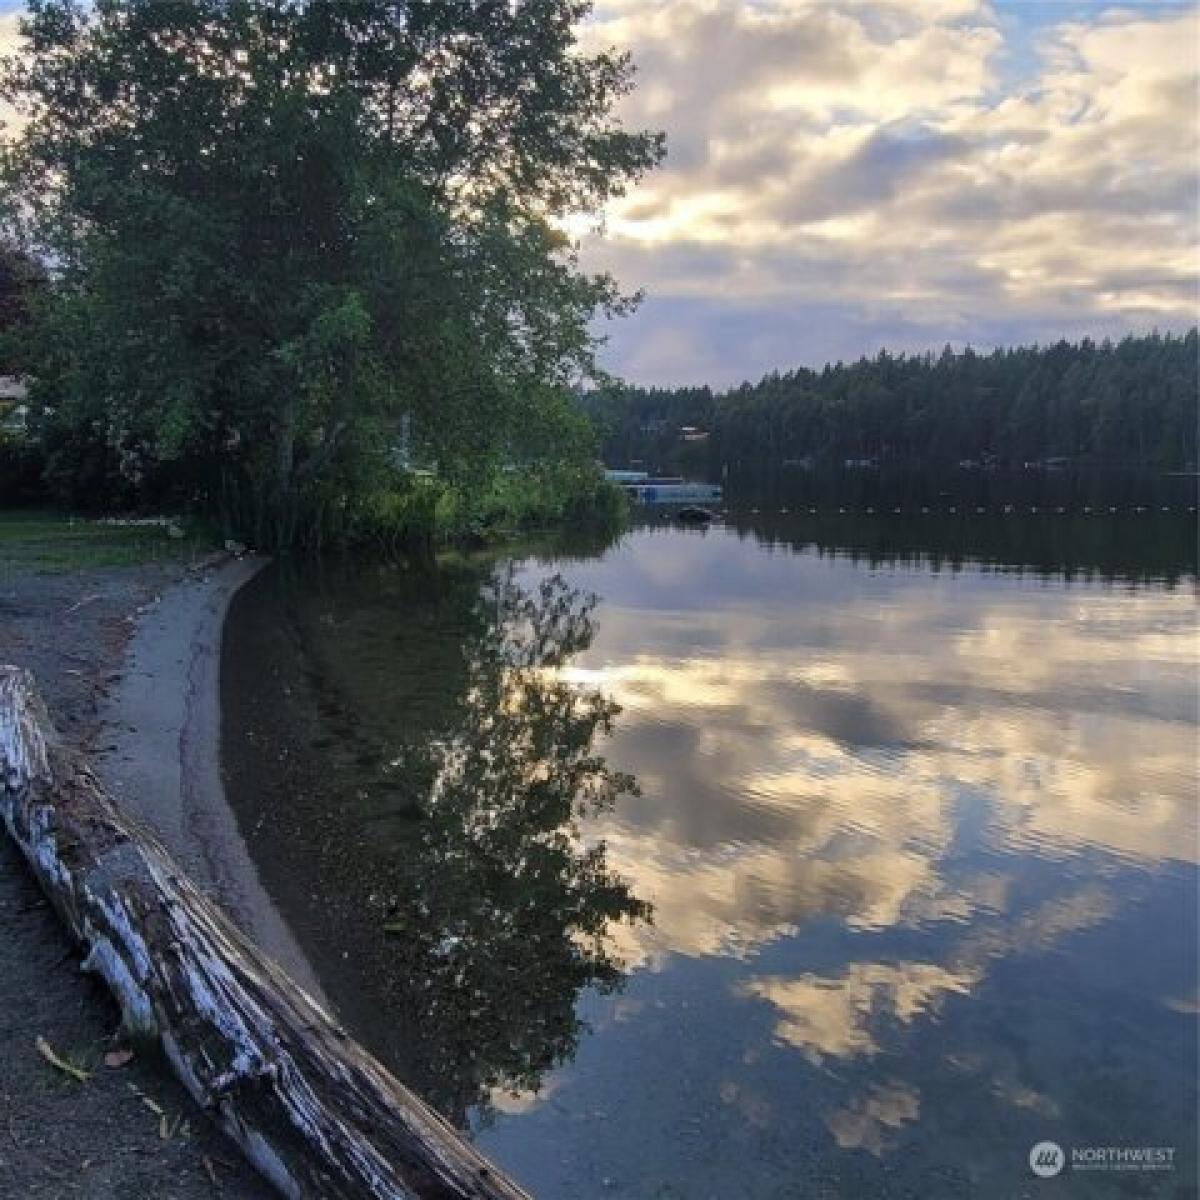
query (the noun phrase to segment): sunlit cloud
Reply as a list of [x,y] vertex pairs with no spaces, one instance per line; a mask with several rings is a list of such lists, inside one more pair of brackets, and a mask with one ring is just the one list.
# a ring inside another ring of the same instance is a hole
[[668,164],[609,210],[604,238],[585,238],[587,257],[649,295],[640,315],[613,328],[609,362],[635,380],[720,382],[890,347],[924,350],[948,342],[986,344],[1189,325],[1196,315],[1196,209],[1198,17],[1194,6],[1097,7],[1080,21],[1075,6],[789,2],[785,0],[668,0],[654,5],[603,0],[588,31],[589,43],[629,46],[640,69],[640,86],[625,106],[629,122],[667,130]]
[[[1101,888],[1090,887],[1047,901],[1008,927],[969,934],[957,948],[955,962],[947,966],[925,962],[854,962],[837,976],[806,974],[796,977],[754,976],[740,986],[741,995],[769,1002],[775,1011],[774,1038],[800,1052],[818,1067],[828,1060],[875,1056],[881,1050],[882,1030],[891,1025],[909,1026],[937,1018],[949,996],[967,996],[983,982],[990,963],[999,957],[1034,950],[1044,951],[1074,933],[1093,927],[1112,916],[1114,902]],[[1045,1099],[1010,1080],[996,1081],[1006,1099],[1018,1107],[1046,1107]],[[855,1129],[870,1130],[870,1123],[848,1121],[842,1133]]]

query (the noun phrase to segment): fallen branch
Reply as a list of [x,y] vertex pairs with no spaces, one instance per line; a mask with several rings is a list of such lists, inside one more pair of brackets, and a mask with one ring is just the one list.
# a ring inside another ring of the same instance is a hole
[[47,1062],[61,1072],[70,1076],[77,1082],[86,1083],[90,1078],[90,1074],[56,1053],[43,1036],[39,1035],[34,1042],[38,1052]]
[[83,967],[101,973],[119,1002],[129,1035],[157,1040],[193,1098],[211,1113],[259,1170],[286,1196],[423,1200],[521,1200],[525,1193],[496,1170],[444,1121],[341,1030],[327,1013],[255,946],[196,888],[153,836],[117,807],[81,758],[59,741],[28,672],[0,666],[0,814],[55,908],[88,951]]

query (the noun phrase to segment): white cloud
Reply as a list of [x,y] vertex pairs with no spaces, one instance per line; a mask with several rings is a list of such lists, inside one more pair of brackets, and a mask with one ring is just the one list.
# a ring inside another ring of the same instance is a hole
[[[634,125],[664,127],[669,136],[669,162],[608,213],[607,240],[588,242],[589,259],[653,297],[647,309],[615,334],[610,356],[616,369],[650,381],[727,380],[892,345],[911,349],[953,341],[991,342],[1191,324],[1196,312],[1197,11],[1191,6],[1162,10],[1098,9],[1089,20],[1047,25],[999,21],[989,6],[962,0],[917,5],[791,0],[670,0],[656,5],[605,0],[587,36],[591,42],[629,46],[641,71],[624,116]],[[1023,76],[1010,70],[1022,42],[1033,44]],[[733,340],[718,356],[707,347]],[[739,336],[721,337],[732,322]]]

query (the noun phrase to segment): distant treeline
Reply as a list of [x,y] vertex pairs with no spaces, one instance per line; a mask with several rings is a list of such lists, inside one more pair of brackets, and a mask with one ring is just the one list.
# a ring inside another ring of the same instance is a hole
[[724,518],[726,526],[740,537],[749,537],[774,548],[845,558],[874,567],[919,564],[933,569],[956,572],[969,565],[1066,580],[1151,581],[1173,585],[1197,578],[1198,556],[1194,518],[1178,509],[1165,516],[1127,510],[1100,520],[1078,512],[1057,517],[993,511],[981,517],[972,511],[955,516],[922,516],[918,511],[874,516],[850,515],[764,512],[733,509]]
[[1004,349],[981,355],[971,350],[911,356],[884,353],[855,363],[776,373],[721,393],[703,386],[673,389],[624,387],[590,393],[581,401],[598,426],[609,465],[645,464],[651,469],[720,470],[725,467],[878,463],[1016,465],[1062,458],[1077,464],[1135,464],[1167,470],[1194,467],[1197,455],[1197,330],[1181,335],[1161,335]]

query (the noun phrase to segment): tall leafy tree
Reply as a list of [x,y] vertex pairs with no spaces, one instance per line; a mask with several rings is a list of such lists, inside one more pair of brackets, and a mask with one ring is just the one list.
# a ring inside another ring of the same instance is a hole
[[285,543],[302,536],[321,512],[353,505],[404,420],[412,435],[452,480],[477,479],[519,449],[533,426],[580,431],[566,399],[566,386],[594,372],[591,317],[627,307],[610,278],[584,273],[558,219],[569,213],[594,211],[662,156],[660,136],[622,130],[612,111],[632,80],[625,55],[585,52],[577,37],[585,0],[44,0],[29,0],[23,52],[6,62],[0,92],[25,119],[3,162],[10,223],[55,266],[57,302],[44,315],[38,368],[47,439],[72,479],[74,453],[98,458],[97,476],[145,490],[170,482],[223,505],[263,542]]

